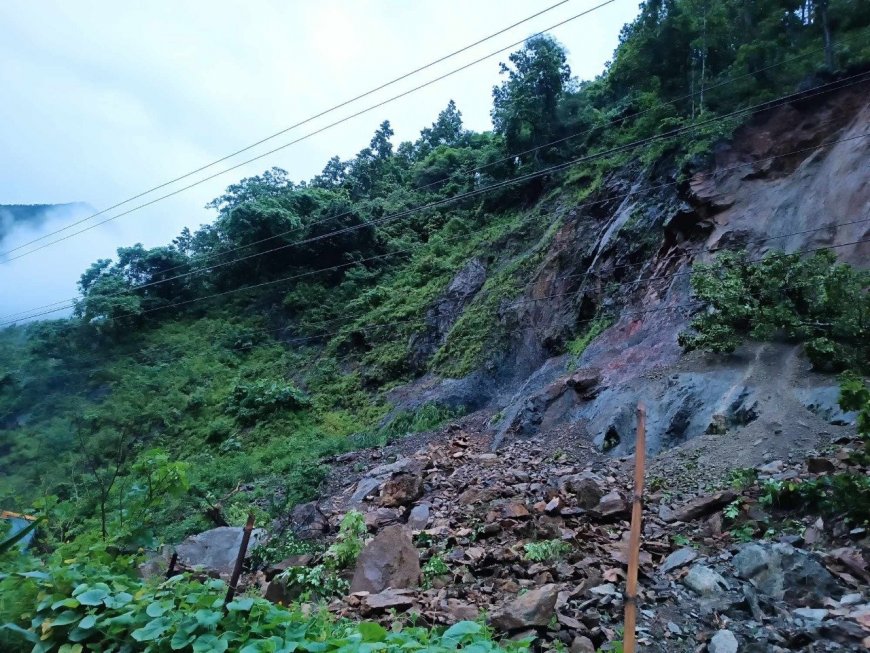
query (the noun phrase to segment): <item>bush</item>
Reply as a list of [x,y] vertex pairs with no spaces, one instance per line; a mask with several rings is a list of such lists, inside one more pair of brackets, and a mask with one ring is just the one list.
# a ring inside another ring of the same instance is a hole
[[261,379],[253,382],[238,381],[233,388],[227,403],[226,411],[237,419],[240,424],[251,425],[255,423],[261,418],[275,413],[281,410],[298,410],[310,406],[310,401],[306,395],[292,384],[284,382]]
[[536,542],[531,542],[524,545],[524,559],[534,562],[540,562],[554,560],[562,558],[571,551],[571,544],[562,540],[552,539]]
[[710,264],[695,264],[690,282],[695,295],[703,304],[704,310],[691,321],[691,330],[680,334],[679,342],[687,350],[700,349],[721,353],[731,352],[746,338],[769,340],[780,337],[805,344],[808,357],[816,368],[822,370],[869,369],[870,362],[870,272],[853,268],[846,264],[837,264],[833,252],[822,251],[804,259],[798,254],[770,253],[758,262],[750,261],[743,252],[723,252]]

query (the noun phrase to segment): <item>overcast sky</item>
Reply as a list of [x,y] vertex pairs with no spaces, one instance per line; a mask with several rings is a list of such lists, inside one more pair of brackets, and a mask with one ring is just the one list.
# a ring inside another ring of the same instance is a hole
[[[143,2],[3,0],[0,9],[0,204],[85,202],[98,211],[198,167],[477,40],[553,4],[558,0],[250,0],[246,2],[154,0]],[[21,259],[0,264],[0,316],[75,295],[77,276],[96,258],[111,257],[118,246],[141,242],[148,247],[168,242],[184,226],[195,227],[214,218],[203,206],[232,182],[275,165],[287,169],[293,179],[310,179],[334,154],[346,159],[365,147],[380,121],[389,118],[395,131],[394,143],[416,138],[452,97],[470,129],[490,129],[491,87],[499,81],[498,62],[507,58],[507,51],[390,104],[156,204]],[[103,216],[107,217],[280,145],[451,70],[599,4],[603,0],[573,0],[486,43],[363,100],[292,131],[239,157]],[[616,46],[620,28],[637,14],[637,0],[618,0],[550,32],[568,48],[572,73],[583,80],[599,74]],[[3,252],[40,234],[20,229],[0,245]],[[46,228],[55,230],[84,215],[58,215]]]

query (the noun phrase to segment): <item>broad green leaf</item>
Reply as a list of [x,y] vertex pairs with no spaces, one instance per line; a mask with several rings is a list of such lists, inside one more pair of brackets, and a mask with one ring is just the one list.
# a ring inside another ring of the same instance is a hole
[[39,639],[36,633],[30,630],[27,630],[15,624],[8,623],[0,626],[0,628],[6,629],[17,634],[32,643],[37,643]]
[[481,632],[482,628],[478,623],[471,621],[461,621],[448,628],[443,635],[443,639],[458,639],[467,635],[474,635]]
[[57,616],[53,621],[53,626],[62,626],[71,624],[77,622],[82,619],[83,615],[73,610],[66,610]]
[[79,607],[80,603],[77,599],[71,598],[67,598],[54,602],[51,606],[51,610],[56,610],[61,607],[70,608],[75,608]]
[[78,627],[82,629],[92,629],[96,623],[97,619],[96,615],[87,615],[79,622]]
[[156,618],[161,616],[165,613],[167,608],[166,605],[161,602],[153,602],[148,605],[146,609],[146,613],[149,617]]
[[178,630],[173,635],[170,641],[170,648],[173,650],[178,650],[187,648],[195,638],[195,635],[191,633]]
[[92,606],[96,606],[101,605],[106,597],[109,596],[109,592],[101,588],[95,587],[75,596],[81,605]]
[[205,634],[200,636],[194,641],[192,649],[195,653],[222,653],[227,650],[228,644],[226,640],[211,634]]
[[236,599],[230,602],[226,607],[228,611],[250,611],[254,603],[254,599],[250,597],[244,597],[242,598]]
[[170,620],[164,617],[160,617],[149,622],[141,628],[134,630],[130,635],[137,641],[152,641],[158,639],[170,627]]
[[83,650],[83,646],[80,644],[67,644],[62,645],[59,649],[58,653],[81,653]]
[[365,642],[383,642],[388,633],[386,629],[374,622],[367,621],[359,623],[358,629]]
[[195,611],[194,616],[197,624],[205,627],[210,628],[217,624],[222,619],[222,613],[215,611],[203,609]]

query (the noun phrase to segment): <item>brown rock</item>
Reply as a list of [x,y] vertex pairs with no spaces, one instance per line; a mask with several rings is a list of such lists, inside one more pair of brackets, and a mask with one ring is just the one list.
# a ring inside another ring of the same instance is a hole
[[593,643],[588,637],[580,635],[580,636],[575,637],[570,646],[570,653],[595,653],[596,649]]
[[620,516],[628,512],[628,506],[626,500],[620,492],[613,490],[601,498],[597,506],[595,507],[594,512],[603,517],[608,518],[612,518]]
[[730,490],[727,490],[711,495],[699,497],[695,499],[687,504],[664,515],[660,511],[660,515],[665,522],[687,521],[691,521],[717,511],[733,501],[737,497],[736,493]]
[[808,472],[815,474],[820,474],[833,473],[836,469],[835,463],[825,458],[811,457],[806,460],[806,463]]
[[383,507],[368,511],[365,515],[365,524],[368,530],[373,531],[377,531],[388,525],[398,523],[401,516],[397,510]]
[[402,471],[396,473],[382,485],[380,492],[380,505],[387,507],[395,507],[409,505],[422,497],[424,492],[422,475],[412,471]]
[[407,590],[386,589],[378,593],[365,596],[362,601],[363,605],[363,612],[369,613],[374,612],[382,612],[393,609],[400,610],[404,610],[413,606],[413,598]]
[[565,494],[574,498],[575,503],[581,508],[589,510],[595,508],[601,499],[605,494],[605,489],[604,480],[595,474],[588,472],[562,477],[560,480],[560,487]]
[[290,556],[266,569],[266,576],[270,579],[274,576],[292,567],[308,567],[313,560],[313,556],[310,554],[299,554],[297,555]]
[[462,621],[467,620],[472,621],[477,619],[478,613],[478,609],[473,605],[468,604],[454,598],[447,599],[447,613],[457,621]]
[[490,619],[491,624],[496,628],[503,631],[512,631],[535,627],[543,627],[547,626],[554,613],[556,601],[558,596],[558,587],[552,583],[530,591],[510,601],[492,615]]
[[410,533],[404,526],[392,525],[383,529],[363,550],[358,558],[350,588],[351,592],[366,591],[377,593],[389,588],[400,589],[415,587],[419,584],[421,573],[418,550],[413,545]]

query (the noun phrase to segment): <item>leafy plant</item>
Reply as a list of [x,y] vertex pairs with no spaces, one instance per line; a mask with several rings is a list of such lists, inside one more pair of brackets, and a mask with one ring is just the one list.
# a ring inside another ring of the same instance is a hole
[[524,545],[524,559],[534,562],[540,562],[560,559],[570,552],[572,547],[568,542],[558,539],[551,539],[535,542],[529,542]]
[[752,486],[755,482],[757,480],[758,474],[757,470],[753,468],[737,468],[731,470],[729,473],[729,483],[736,491],[742,491]]
[[723,511],[723,515],[730,520],[734,520],[740,515],[742,503],[742,500],[738,498],[727,505]]
[[422,567],[422,571],[424,582],[424,586],[430,587],[434,579],[451,573],[450,567],[446,563],[440,555],[433,555]]
[[366,532],[365,518],[362,512],[351,510],[345,514],[341,521],[336,541],[329,547],[324,555],[324,563],[328,569],[337,570],[345,569],[355,564],[356,560],[363,548],[363,537]]

